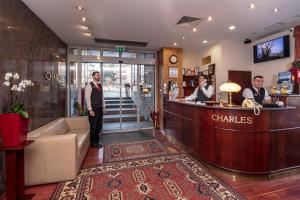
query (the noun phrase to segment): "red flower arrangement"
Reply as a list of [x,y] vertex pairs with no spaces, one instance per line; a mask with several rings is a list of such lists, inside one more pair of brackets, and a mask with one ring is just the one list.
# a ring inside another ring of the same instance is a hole
[[157,130],[159,129],[159,112],[154,110],[150,110],[150,109],[149,107],[150,116],[153,123],[154,128]]

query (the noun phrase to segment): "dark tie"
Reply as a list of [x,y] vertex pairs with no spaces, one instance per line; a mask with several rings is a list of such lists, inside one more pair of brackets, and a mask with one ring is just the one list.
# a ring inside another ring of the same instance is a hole
[[257,96],[260,97],[260,88],[258,88],[257,94],[258,92]]
[[101,89],[101,84],[99,83],[97,83],[97,88],[99,92]]

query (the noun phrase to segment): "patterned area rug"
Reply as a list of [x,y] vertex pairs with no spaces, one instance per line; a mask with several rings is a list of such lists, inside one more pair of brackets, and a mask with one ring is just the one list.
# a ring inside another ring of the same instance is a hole
[[108,163],[91,168],[83,169],[74,181],[67,181],[58,185],[52,197],[52,200],[72,199],[80,200],[85,199],[128,200],[174,200],[215,199],[219,200],[223,199],[230,200],[245,199],[241,196],[229,186],[212,174],[209,173],[202,165],[186,154],[169,154],[167,155],[158,156],[147,158],[141,158],[133,160],[122,161],[113,163]]
[[168,153],[168,150],[156,139],[153,140],[141,141],[136,142],[124,143],[105,145],[104,150],[104,162],[109,162],[125,160],[137,158],[147,157],[151,156],[162,155]]

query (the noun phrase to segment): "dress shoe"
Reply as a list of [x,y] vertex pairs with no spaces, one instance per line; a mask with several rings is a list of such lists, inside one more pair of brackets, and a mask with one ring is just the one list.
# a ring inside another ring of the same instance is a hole
[[101,144],[92,144],[91,147],[94,148],[102,148],[104,146]]

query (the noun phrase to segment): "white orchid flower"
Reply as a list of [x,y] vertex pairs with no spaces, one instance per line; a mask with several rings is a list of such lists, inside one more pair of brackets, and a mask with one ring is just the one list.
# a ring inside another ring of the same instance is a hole
[[18,87],[17,86],[16,91],[22,91],[23,90],[22,87]]
[[18,80],[19,78],[20,77],[18,73],[15,73],[13,77],[15,80]]
[[26,86],[24,83],[20,82],[19,85],[19,87],[25,88]]
[[9,81],[5,81],[4,83],[3,81],[3,85],[8,86],[10,86],[10,82]]
[[11,88],[11,90],[17,90],[18,86],[17,85],[13,85]]
[[11,77],[12,79],[13,75],[11,72],[9,72],[5,74],[5,80],[9,81],[10,79]]

